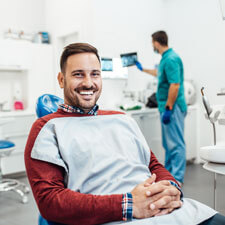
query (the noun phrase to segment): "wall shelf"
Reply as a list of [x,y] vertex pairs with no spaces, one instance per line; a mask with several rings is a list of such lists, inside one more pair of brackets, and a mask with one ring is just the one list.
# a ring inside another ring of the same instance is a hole
[[21,67],[23,66],[17,65],[0,65],[0,71],[10,71],[14,72],[15,71],[16,72],[25,71],[28,69]]

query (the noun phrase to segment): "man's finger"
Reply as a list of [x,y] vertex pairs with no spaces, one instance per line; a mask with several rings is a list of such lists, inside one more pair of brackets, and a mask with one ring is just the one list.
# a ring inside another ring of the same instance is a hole
[[159,199],[159,200],[155,202],[150,204],[150,209],[152,209],[152,210],[165,208],[165,206],[169,204],[171,201],[171,196],[165,196]]
[[178,200],[180,201],[172,201],[168,204],[163,207],[166,208],[174,208],[172,209],[180,208],[182,205],[183,204],[182,201]]
[[[152,196],[156,194],[161,193],[167,189],[169,187],[163,184],[164,183],[156,182],[158,183],[154,183],[148,187],[148,191],[152,192],[151,193],[151,197]],[[166,195],[165,193],[164,195]]]
[[163,185],[170,186],[171,185],[170,181],[166,180],[163,180],[156,183],[159,183]]
[[156,179],[156,175],[154,174],[152,174],[151,177],[144,181],[144,186],[149,186],[153,183],[154,183]]
[[160,212],[155,215],[156,216],[166,215],[167,214],[171,212],[169,209],[162,209]]

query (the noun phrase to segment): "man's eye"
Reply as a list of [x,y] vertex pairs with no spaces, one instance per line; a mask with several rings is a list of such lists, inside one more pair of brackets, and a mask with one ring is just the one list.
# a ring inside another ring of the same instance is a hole
[[73,76],[80,77],[83,75],[80,73],[74,73]]
[[100,73],[92,73],[92,76],[100,76]]

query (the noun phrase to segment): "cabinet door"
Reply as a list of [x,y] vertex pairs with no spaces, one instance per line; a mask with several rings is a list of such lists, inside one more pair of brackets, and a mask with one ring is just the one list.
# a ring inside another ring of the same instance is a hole
[[159,113],[158,111],[154,111],[154,112],[140,114],[136,115],[132,115],[132,116],[137,122],[150,148],[156,156],[160,163],[164,164],[164,151],[162,146],[161,137],[161,129]]
[[33,113],[32,115],[20,116],[14,116],[14,120],[11,122],[3,126],[3,135],[7,140],[11,141],[15,144],[15,148],[10,155],[1,159],[2,161],[1,166],[3,175],[8,174],[14,173],[23,172],[25,171],[24,156],[24,151],[28,135],[31,127],[36,118],[36,117]]
[[193,161],[197,156],[197,109],[193,108],[188,110],[187,115],[185,119],[185,128],[184,135],[186,146],[186,159],[190,161]]
[[[154,112],[136,114],[131,116],[135,119],[139,126],[151,150],[153,151],[160,163],[164,164],[165,154],[165,152],[162,146],[161,128],[159,112],[154,111]],[[189,161],[193,161],[197,156],[197,137],[198,139],[197,132],[197,109],[195,108],[190,108],[185,119],[185,128],[184,135],[186,146],[186,159]]]

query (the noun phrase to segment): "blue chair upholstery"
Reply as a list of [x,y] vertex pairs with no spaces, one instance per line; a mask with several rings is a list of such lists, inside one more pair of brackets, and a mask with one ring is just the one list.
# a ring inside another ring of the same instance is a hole
[[64,224],[60,224],[55,222],[52,222],[45,220],[40,214],[39,218],[38,225],[62,225]]
[[[39,118],[57,111],[59,105],[64,103],[63,99],[60,98],[54,95],[50,94],[45,94],[41,96],[40,96],[37,101],[36,106],[36,113],[38,118]],[[64,225],[58,223],[52,222],[45,220],[40,214],[39,218],[38,225]]]
[[57,111],[59,105],[64,103],[63,99],[60,98],[54,95],[50,94],[43,94],[45,95],[40,96],[37,101],[36,108],[36,113],[38,117],[39,118]]

